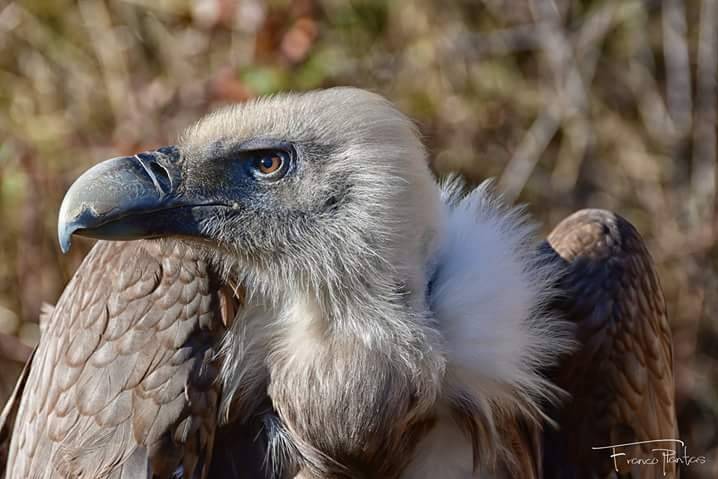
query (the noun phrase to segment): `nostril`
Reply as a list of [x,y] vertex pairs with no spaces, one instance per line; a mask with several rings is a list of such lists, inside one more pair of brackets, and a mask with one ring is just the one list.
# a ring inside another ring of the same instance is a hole
[[159,163],[153,155],[145,153],[136,154],[135,156],[139,161],[152,181],[160,196],[162,197],[170,193],[172,186],[172,182],[168,170]]
[[171,182],[168,171],[157,162],[151,162],[149,166],[151,170],[155,175],[158,180],[162,185],[164,191],[168,192],[171,187]]

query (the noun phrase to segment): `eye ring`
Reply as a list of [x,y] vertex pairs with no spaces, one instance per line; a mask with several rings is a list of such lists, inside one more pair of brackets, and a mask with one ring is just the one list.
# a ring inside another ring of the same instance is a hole
[[264,150],[255,152],[252,159],[251,165],[254,172],[257,177],[265,179],[279,179],[285,175],[289,164],[289,154],[282,150]]

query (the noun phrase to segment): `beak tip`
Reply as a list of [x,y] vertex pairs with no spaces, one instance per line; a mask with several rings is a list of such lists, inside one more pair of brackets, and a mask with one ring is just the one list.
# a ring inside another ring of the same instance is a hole
[[63,254],[67,254],[69,252],[71,245],[71,241],[69,237],[65,237],[67,238],[61,238],[60,241],[60,249]]
[[72,193],[74,185],[72,185],[62,202],[58,213],[57,230],[58,240],[61,251],[63,254],[67,254],[71,246],[71,238],[73,233],[78,229],[76,226],[76,221],[73,220],[73,216],[69,211],[72,207],[72,198],[75,196]]
[[67,254],[71,247],[71,238],[76,229],[69,224],[63,221],[58,221],[58,240],[61,251],[63,254]]

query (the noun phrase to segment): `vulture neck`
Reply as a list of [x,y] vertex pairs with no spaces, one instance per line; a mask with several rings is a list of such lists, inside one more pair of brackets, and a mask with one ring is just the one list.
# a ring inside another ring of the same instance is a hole
[[[286,355],[287,367],[305,368],[308,364],[323,367],[335,364],[338,356],[345,357],[353,354],[366,355],[367,362],[372,357],[380,357],[388,362],[383,366],[399,368],[421,380],[439,382],[444,367],[439,358],[439,338],[432,326],[427,304],[427,292],[404,289],[381,290],[371,285],[346,285],[341,289],[352,294],[331,295],[324,291],[300,291],[289,295],[278,311],[274,342],[284,350],[279,356]],[[350,373],[356,376],[367,372],[353,366]]]
[[414,447],[428,427],[443,379],[444,363],[437,332],[431,327],[428,312],[417,307],[426,305],[425,292],[385,291],[359,288],[355,285],[347,285],[352,294],[326,298],[326,292],[295,292],[279,307],[268,359],[269,395],[281,418],[294,450],[299,451],[296,462],[306,477],[345,477],[343,467],[350,467],[353,473],[365,473],[367,477],[395,478],[409,461]]

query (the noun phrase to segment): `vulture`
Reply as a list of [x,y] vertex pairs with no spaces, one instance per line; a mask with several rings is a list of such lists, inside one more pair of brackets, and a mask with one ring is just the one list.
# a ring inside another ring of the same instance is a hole
[[[69,189],[59,210],[58,233],[61,250],[68,251],[73,234],[99,239],[54,306],[42,316],[42,337],[2,414],[2,449],[5,478],[203,478],[404,479],[664,477],[662,467],[628,460],[658,454],[641,441],[677,439],[670,334],[662,291],[650,256],[638,232],[625,218],[603,210],[581,210],[560,223],[543,243],[524,209],[507,206],[488,182],[474,188],[455,179],[439,183],[430,170],[427,154],[413,123],[379,95],[350,87],[268,97],[218,110],[189,128],[175,145],[102,162],[82,174]],[[669,477],[677,475],[675,462],[665,466]]]

